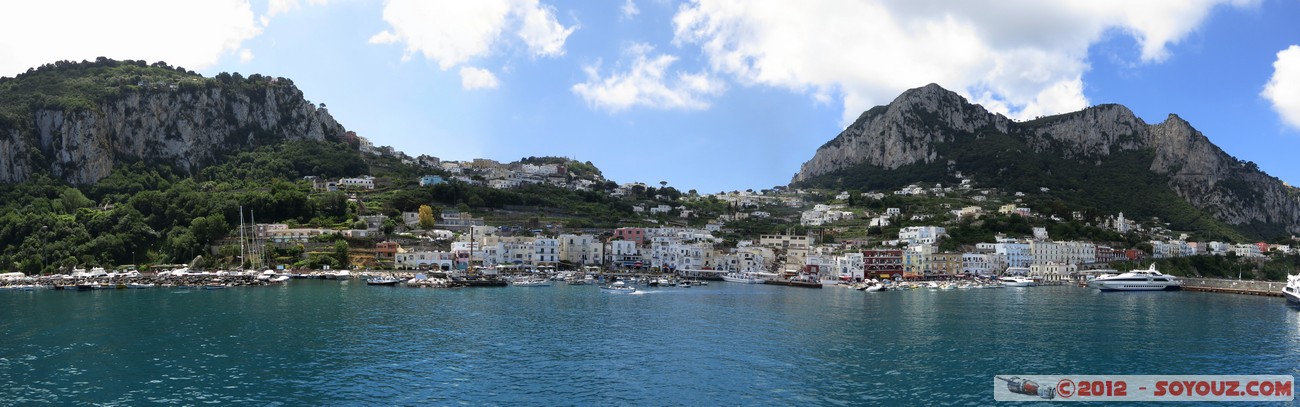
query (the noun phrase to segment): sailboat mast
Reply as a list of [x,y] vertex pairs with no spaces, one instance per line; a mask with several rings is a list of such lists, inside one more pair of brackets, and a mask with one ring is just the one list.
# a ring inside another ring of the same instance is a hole
[[239,206],[240,216],[240,258],[240,264],[238,268],[242,269],[242,264],[246,257],[245,237],[244,224],[244,220],[242,206],[243,205]]
[[256,260],[252,264],[255,270],[263,269],[262,264],[262,256],[261,249],[258,244],[257,235],[256,223],[253,210],[251,208],[249,213],[251,226],[250,232],[251,238],[250,251],[254,253],[253,255]]

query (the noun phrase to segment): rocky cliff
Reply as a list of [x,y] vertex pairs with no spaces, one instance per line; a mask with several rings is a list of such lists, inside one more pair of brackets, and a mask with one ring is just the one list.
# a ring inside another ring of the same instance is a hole
[[[0,89],[0,102],[8,102],[5,120],[0,120],[0,182],[19,182],[44,171],[75,184],[91,184],[108,175],[118,163],[142,160],[170,163],[187,172],[215,162],[224,154],[266,144],[291,140],[338,140],[346,130],[324,110],[305,100],[301,92],[288,80],[255,75],[245,78],[223,74],[217,78],[204,78],[195,74],[174,75],[170,69],[129,65],[87,68],[90,63],[35,72],[7,79]],[[94,81],[93,92],[78,92],[67,83],[81,84]],[[25,97],[31,102],[13,103]]]
[[1300,192],[1257,169],[1255,165],[1229,156],[1188,123],[1175,115],[1158,124],[1148,124],[1121,105],[1100,105],[1080,111],[1023,122],[1014,122],[968,102],[959,95],[932,84],[905,92],[888,105],[872,108],[832,140],[821,147],[793,178],[792,184],[808,183],[865,165],[888,170],[915,164],[960,167],[957,159],[940,152],[977,146],[985,136],[998,135],[1009,137],[1034,152],[1097,167],[1108,165],[1110,156],[1126,152],[1140,152],[1150,154],[1147,170],[1165,180],[1168,188],[1193,206],[1230,225],[1265,224],[1280,226],[1290,233],[1300,233]]

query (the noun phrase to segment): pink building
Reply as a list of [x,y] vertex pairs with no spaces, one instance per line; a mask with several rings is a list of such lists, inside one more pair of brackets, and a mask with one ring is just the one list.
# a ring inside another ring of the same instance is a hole
[[614,239],[619,239],[627,241],[634,241],[639,246],[644,244],[645,240],[645,230],[642,228],[619,228],[614,230]]

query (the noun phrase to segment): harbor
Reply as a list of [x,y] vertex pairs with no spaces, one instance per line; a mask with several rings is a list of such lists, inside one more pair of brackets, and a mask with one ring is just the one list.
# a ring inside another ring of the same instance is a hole
[[[110,404],[179,403],[194,399],[224,404],[348,405],[352,404],[735,405],[992,404],[991,372],[1071,371],[1079,366],[1106,373],[1209,371],[1289,372],[1300,360],[1292,345],[1300,341],[1300,312],[1268,297],[1191,292],[1106,293],[1074,286],[940,290],[920,288],[896,292],[866,293],[835,285],[816,291],[771,285],[716,282],[692,288],[637,286],[635,292],[613,295],[590,285],[430,290],[366,286],[359,275],[346,282],[299,278],[285,285],[214,290],[181,287],[80,292],[48,290],[0,292],[7,343],[0,347],[0,382],[15,404],[70,404],[91,399]],[[1106,350],[1118,343],[1142,343],[1157,339],[1161,346],[1139,347],[1122,354]]]
[[[609,284],[615,281],[623,281],[635,286],[651,287],[704,286],[709,281],[722,282],[723,278],[716,274],[693,274],[689,277],[671,273],[637,272],[610,272],[592,269],[591,274],[576,271],[551,273],[517,272],[506,274],[454,273],[401,270],[371,270],[356,272],[345,270],[319,270],[276,273],[272,271],[258,272],[182,272],[138,273],[115,275],[83,273],[79,275],[13,276],[0,278],[0,289],[34,290],[38,289],[71,290],[195,287],[213,288],[270,286],[283,284],[290,280],[357,280],[361,283],[418,288],[508,287],[513,281],[536,279],[571,285]],[[768,285],[803,288],[848,287],[863,291],[930,289],[1000,288],[1006,286],[1023,286],[1013,278],[995,279],[950,279],[930,281],[908,281],[870,280],[866,282],[833,281],[816,281],[808,277],[766,278],[753,281]],[[1180,288],[1185,291],[1281,297],[1286,283],[1261,281],[1180,277]],[[1065,281],[1036,281],[1028,286],[1075,286],[1088,288],[1088,281],[1082,280],[1072,284]],[[376,279],[384,279],[383,283],[373,283]]]

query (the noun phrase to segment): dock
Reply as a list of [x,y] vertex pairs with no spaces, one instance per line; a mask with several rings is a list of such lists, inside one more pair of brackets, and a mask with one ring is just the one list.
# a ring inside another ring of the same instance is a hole
[[1211,279],[1203,278],[1181,278],[1183,284],[1182,289],[1188,291],[1210,292],[1280,297],[1285,283],[1281,282],[1256,281],[1248,280]]
[[779,280],[774,279],[770,280],[765,280],[763,284],[770,285],[774,285],[809,288],[823,288],[823,285],[819,282],[814,282],[791,280]]

